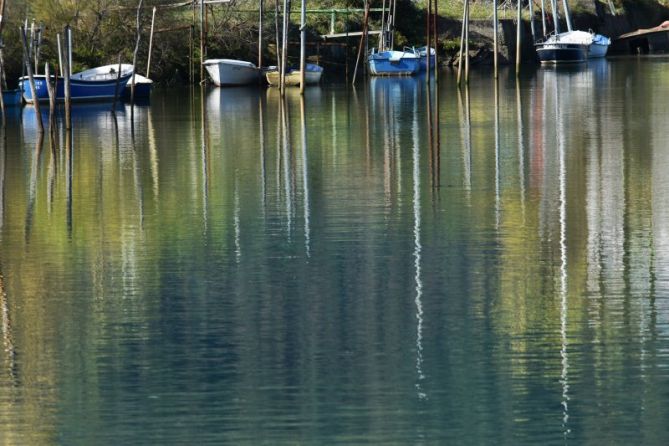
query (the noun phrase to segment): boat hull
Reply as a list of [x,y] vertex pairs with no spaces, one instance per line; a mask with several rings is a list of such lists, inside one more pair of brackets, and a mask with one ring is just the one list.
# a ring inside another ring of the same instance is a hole
[[215,85],[220,87],[229,86],[235,86],[246,85],[258,82],[260,72],[258,68],[249,63],[246,65],[235,63],[220,61],[205,62],[205,67],[212,81]]
[[422,47],[417,50],[420,56],[420,61],[419,72],[426,72],[428,65],[428,51],[430,55],[430,66],[433,68],[436,64],[436,51],[432,48]]
[[588,58],[601,58],[606,56],[608,49],[609,45],[607,44],[600,44],[595,43],[591,44],[588,50]]
[[[320,66],[308,64],[305,74],[305,85],[314,85],[319,83],[322,76],[323,70]],[[299,86],[301,81],[301,70],[292,70],[286,74],[286,86]],[[277,87],[280,85],[280,76],[278,71],[268,71],[266,74],[267,81],[270,86]]]
[[[71,79],[70,84],[71,100],[75,102],[98,101],[107,101],[113,99],[116,91],[116,80],[83,80]],[[34,76],[37,100],[41,102],[48,102],[49,99],[46,80],[46,76],[42,75]],[[28,103],[33,103],[33,99],[29,81],[27,77],[21,77],[19,81],[19,87],[22,91],[24,100]],[[64,80],[58,77],[56,88],[56,100],[61,102],[65,100],[64,89]],[[120,77],[118,81],[119,95],[121,95],[132,74],[131,72]]]
[[3,102],[6,107],[21,106],[22,102],[21,90],[18,89],[14,90],[2,91],[3,98]]
[[537,47],[537,54],[541,63],[546,64],[575,63],[584,63],[588,56],[588,49],[586,45],[566,44],[546,44]]
[[420,72],[420,58],[413,53],[396,51],[385,51],[378,53],[374,53],[368,56],[368,63],[370,74],[377,76],[410,76]]
[[[135,99],[149,99],[151,94],[152,84],[150,83],[135,83]],[[122,98],[124,100],[131,100],[131,86],[128,82],[125,87],[123,91]]]

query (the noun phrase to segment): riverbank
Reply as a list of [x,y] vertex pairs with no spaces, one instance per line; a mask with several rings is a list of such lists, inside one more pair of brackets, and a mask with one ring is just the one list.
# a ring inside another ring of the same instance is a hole
[[[54,9],[53,4],[30,0],[27,13],[15,5],[7,5],[4,29],[4,58],[7,83],[12,87],[22,72],[18,30],[25,17],[34,18],[37,27],[43,26],[39,68],[34,71],[43,72],[43,63],[58,64],[56,36],[68,22],[74,29],[73,71],[117,62],[119,53],[125,61],[131,61],[135,42],[136,0],[124,0],[114,7],[89,5],[82,9],[68,4]],[[200,45],[200,31],[193,4],[184,3],[174,7],[160,6],[156,15],[156,34],[152,54],[151,78],[163,84],[180,84],[199,81]],[[320,37],[331,32],[359,31],[363,26],[362,1],[345,3],[334,1],[328,3],[328,8],[314,6],[308,17],[308,54],[312,60],[323,64],[329,73],[350,73],[355,62],[359,37],[325,41]],[[258,62],[258,1],[240,0],[233,5],[208,5],[206,12],[206,58],[225,57]],[[669,18],[669,11],[664,0],[619,1],[571,0],[574,27],[614,37],[641,28],[656,26]],[[424,42],[426,15],[424,4],[406,0],[397,0],[395,46],[420,45]],[[486,2],[473,2],[470,46],[473,65],[492,63],[493,37],[490,4]],[[439,38],[438,50],[442,64],[453,64],[460,44],[461,22],[461,5],[441,3],[438,20]],[[500,60],[503,64],[515,59],[516,26],[514,9],[500,7]],[[264,65],[276,64],[274,3],[265,0],[262,60]],[[137,61],[138,73],[146,73],[148,58],[148,39],[152,6],[145,5],[139,16],[142,32]],[[522,55],[525,60],[533,60],[535,55],[528,11],[524,10]],[[295,22],[290,26],[289,37],[290,42],[289,59],[292,63],[298,60],[299,25]],[[535,37],[543,34],[540,10],[535,10]],[[371,29],[378,29],[379,12],[371,16]],[[552,29],[548,16],[548,32]],[[299,6],[299,2],[294,2],[293,9]]]

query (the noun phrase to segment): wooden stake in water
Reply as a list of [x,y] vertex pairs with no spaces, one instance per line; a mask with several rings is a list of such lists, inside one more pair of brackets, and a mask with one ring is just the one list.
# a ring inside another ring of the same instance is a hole
[[521,35],[522,13],[522,0],[517,0],[517,18],[516,41],[516,76],[518,76],[520,72],[521,60]]
[[66,39],[66,54],[64,54],[62,58],[65,64],[64,69],[65,76],[64,77],[64,94],[65,102],[66,124],[66,129],[71,130],[71,85],[70,78],[72,70],[71,65],[71,55],[72,51],[71,40],[71,31],[69,25],[67,25],[64,30],[64,35]]
[[205,79],[204,72],[204,64],[205,56],[206,46],[205,23],[204,25],[205,17],[205,9],[204,0],[199,0],[200,4],[200,84],[204,83]]
[[50,123],[53,123],[54,116],[55,112],[56,94],[55,87],[52,83],[51,79],[49,63],[47,62],[45,65],[45,78],[49,100],[49,117]]
[[257,64],[258,69],[261,69],[263,65],[263,24],[264,4],[264,0],[259,0],[259,14],[258,37],[258,66]]
[[461,81],[462,68],[463,64],[464,47],[464,43],[466,28],[465,24],[467,15],[467,0],[465,0],[465,4],[463,10],[463,15],[461,29],[461,35],[459,52],[458,61],[457,84],[460,85]]
[[369,1],[365,0],[365,10],[363,22],[363,29],[358,49],[357,57],[353,75],[352,84],[355,85],[358,69],[359,64],[363,53],[363,48],[367,47],[365,44],[367,39],[369,16]]
[[[435,52],[434,65],[434,75],[435,85],[438,81],[438,38],[439,34],[438,27],[438,0],[434,0],[433,28],[433,41],[434,39],[433,47]],[[428,58],[432,58],[431,57],[430,51],[428,47]]]
[[2,36],[2,30],[3,30],[6,1],[4,0],[0,0],[0,111],[2,114],[3,127],[6,119],[5,108],[3,93],[5,86],[4,59],[4,55],[3,53],[4,47],[4,42]]
[[430,49],[431,39],[431,26],[432,4],[432,0],[427,0],[427,9],[426,32],[426,73],[427,71],[426,79],[426,83],[430,83],[431,65]]
[[64,76],[63,67],[63,60],[62,55],[63,53],[61,41],[61,34],[57,34],[57,46],[59,65],[59,69],[61,78],[65,77]]
[[122,66],[122,58],[121,54],[119,54],[118,59],[118,65],[117,76],[115,86],[115,90],[114,97],[111,110],[113,114],[115,114],[116,106],[116,105],[118,98],[120,88],[120,81]]
[[153,6],[152,15],[150,33],[149,45],[148,54],[147,68],[146,73],[146,77],[149,78],[150,76],[151,61],[153,40],[154,30],[155,17],[157,8]]
[[133,70],[131,82],[131,92],[130,96],[131,110],[131,121],[134,116],[132,116],[133,114],[135,91],[135,79],[137,62],[137,58],[141,37],[141,11],[143,3],[143,0],[139,0],[136,15],[136,40],[134,49],[133,54]]
[[306,0],[301,0],[300,30],[300,93],[303,94],[305,86],[306,64]]
[[469,58],[469,23],[470,13],[469,6],[470,0],[466,0],[466,10],[465,33],[465,83],[468,84],[469,80],[470,56]]
[[288,31],[290,16],[290,0],[284,0],[283,17],[283,24],[282,43],[283,47],[282,52],[282,69],[280,81],[280,90],[282,97],[285,93],[285,80],[287,69],[288,38]]
[[37,93],[34,80],[32,67],[30,58],[29,57],[29,50],[25,28],[21,26],[20,31],[23,47],[23,58],[26,70],[28,75],[30,88],[38,126],[38,130],[41,134],[44,131]]
[[493,48],[494,54],[494,78],[498,78],[498,54],[499,50],[498,37],[498,24],[499,26],[498,17],[498,0],[493,0],[493,32],[494,50]]

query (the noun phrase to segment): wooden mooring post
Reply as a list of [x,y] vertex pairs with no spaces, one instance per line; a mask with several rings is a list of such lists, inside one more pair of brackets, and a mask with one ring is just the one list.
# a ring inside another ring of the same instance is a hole
[[6,0],[0,0],[0,111],[2,114],[2,122],[4,127],[6,119],[5,107],[3,93],[5,86],[4,58],[4,52],[3,29],[6,4]]
[[305,83],[306,67],[306,0],[301,0],[300,25],[300,94],[304,94]]
[[522,0],[517,0],[517,12],[516,35],[516,76],[518,76],[520,72],[521,62],[521,39],[522,11]]
[[66,25],[64,32],[66,43],[66,53],[63,58],[65,64],[64,71],[65,75],[64,80],[65,114],[66,114],[66,130],[71,130],[71,77],[72,69],[71,65],[72,57],[72,45],[71,30],[69,25]]
[[146,75],[147,78],[150,78],[151,61],[154,31],[155,18],[157,9],[154,5],[152,12],[152,17],[151,22],[149,42],[148,55]]
[[29,48],[27,40],[26,31],[25,27],[21,26],[20,31],[23,47],[23,59],[26,71],[27,71],[32,98],[39,132],[43,133],[44,129],[40,109],[33,73],[31,61],[29,54]]
[[[430,46],[431,40],[432,4],[432,0],[427,0],[426,29],[426,55],[427,53],[426,62],[426,82],[429,86],[430,81],[431,67],[431,61]],[[428,93],[429,96],[429,90]]]
[[499,31],[498,28],[499,24],[498,19],[498,0],[493,0],[493,35],[494,69],[494,78],[498,78],[498,56],[499,50],[498,35]]

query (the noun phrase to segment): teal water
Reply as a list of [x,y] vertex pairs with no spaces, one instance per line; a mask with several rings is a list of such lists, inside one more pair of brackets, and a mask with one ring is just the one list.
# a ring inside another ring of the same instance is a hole
[[[9,445],[96,444],[669,444],[669,102],[669,58],[607,60],[579,68],[541,69],[524,74],[519,81],[504,71],[497,87],[487,74],[475,72],[468,88],[458,92],[451,72],[442,72],[438,94],[428,94],[424,79],[375,79],[352,90],[340,85],[309,88],[303,103],[295,90],[282,102],[275,91],[232,89],[157,91],[150,106],[136,107],[133,128],[128,106],[114,120],[105,106],[86,105],[76,109],[70,137],[59,120],[53,137],[37,138],[33,109],[10,114],[0,145],[0,334],[0,443]],[[430,130],[428,120],[437,114],[439,126]]]

